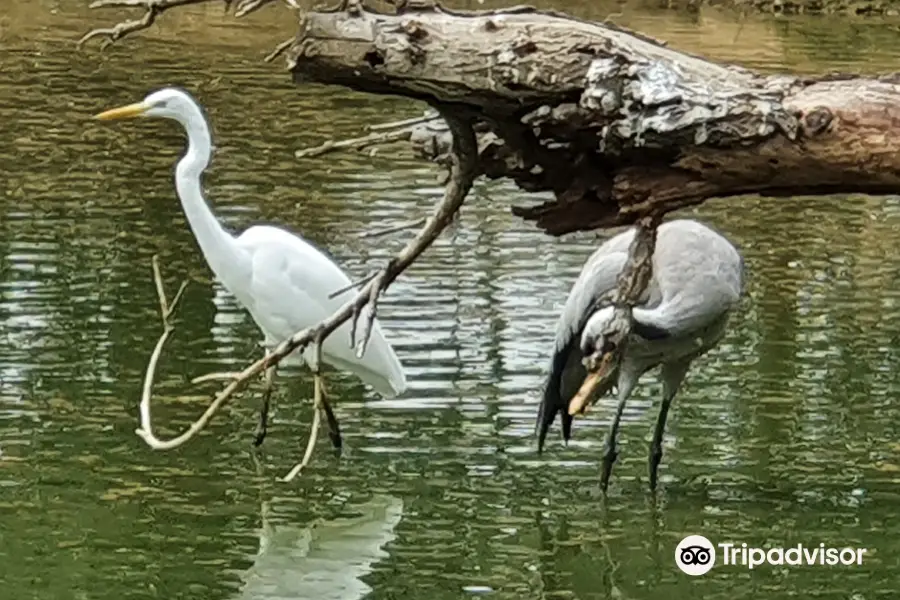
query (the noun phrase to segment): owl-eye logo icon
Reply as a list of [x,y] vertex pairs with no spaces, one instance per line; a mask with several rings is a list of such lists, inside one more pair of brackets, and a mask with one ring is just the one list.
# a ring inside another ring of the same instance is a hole
[[681,540],[675,550],[675,561],[680,570],[689,575],[694,576],[703,575],[713,568],[716,556],[715,547],[707,538],[699,535],[690,535]]

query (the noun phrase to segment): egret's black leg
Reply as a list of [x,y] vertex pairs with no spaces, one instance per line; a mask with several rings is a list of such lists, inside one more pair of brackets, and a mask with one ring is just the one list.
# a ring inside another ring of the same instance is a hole
[[328,394],[325,385],[324,377],[319,375],[320,379],[319,383],[321,407],[325,415],[327,420],[330,439],[334,448],[339,451],[342,449],[342,439],[338,421],[327,399]]
[[649,479],[651,491],[655,491],[658,480],[658,469],[662,456],[662,440],[670,406],[687,372],[690,361],[676,363],[669,363],[662,366],[660,377],[663,384],[663,396],[650,448],[649,463]]
[[258,448],[263,442],[267,433],[267,425],[270,402],[273,386],[276,367],[274,366],[268,368],[265,373],[265,387],[261,404],[258,423],[255,431],[254,444]]

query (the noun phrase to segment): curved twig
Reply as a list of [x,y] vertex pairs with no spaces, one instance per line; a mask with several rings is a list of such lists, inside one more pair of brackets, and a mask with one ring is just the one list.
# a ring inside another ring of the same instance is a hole
[[151,409],[152,386],[155,378],[156,368],[163,348],[168,339],[174,331],[174,325],[171,320],[171,316],[180,301],[189,281],[183,282],[170,303],[166,296],[163,281],[159,266],[158,255],[154,255],[151,260],[155,286],[158,298],[163,329],[148,363],[145,375],[139,407],[140,413],[140,428],[136,431],[151,447],[163,447],[169,442],[164,442],[155,437],[152,432]]
[[322,363],[322,343],[324,339],[320,334],[315,343],[316,350],[315,355],[315,367],[317,374],[314,381],[314,414],[309,437],[305,451],[301,461],[292,468],[287,475],[282,478],[282,482],[290,482],[309,464],[317,441],[318,433],[321,423],[321,415],[325,411],[322,399],[323,389],[320,375]]

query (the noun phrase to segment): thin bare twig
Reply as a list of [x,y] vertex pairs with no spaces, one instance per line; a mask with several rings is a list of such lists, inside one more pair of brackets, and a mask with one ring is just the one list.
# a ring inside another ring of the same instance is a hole
[[421,227],[426,222],[427,218],[424,217],[405,222],[383,229],[365,232],[359,234],[359,238],[371,238],[380,237],[416,227]]
[[[96,0],[90,4],[90,9],[105,8],[144,8],[145,13],[140,19],[136,19],[123,21],[112,27],[106,28],[97,28],[88,32],[76,43],[80,49],[85,42],[96,37],[106,37],[102,47],[105,47],[132,33],[149,28],[162,13],[172,8],[209,2],[213,0]],[[231,0],[225,0],[226,10]]]
[[235,380],[240,376],[240,372],[214,372],[199,376],[190,381],[194,385],[211,381],[230,380]]
[[329,140],[318,146],[302,149],[295,151],[295,158],[300,158],[317,157],[332,151],[341,149],[352,148],[356,150],[362,150],[370,146],[382,143],[407,140],[411,137],[412,128],[395,131],[372,133],[361,137],[342,140]]
[[264,62],[270,62],[282,54],[295,43],[297,37],[292,37],[277,45],[264,59]]
[[[254,12],[271,3],[277,0],[239,0],[235,7],[235,16],[239,18]],[[285,3],[291,8],[298,11],[301,7],[293,0],[284,0]],[[229,4],[235,0],[226,0]]]
[[[364,136],[342,140],[329,140],[317,146],[295,150],[295,158],[317,157],[332,151],[350,148],[359,151],[378,144],[409,140],[418,126],[424,123],[440,120],[440,115],[430,111],[420,117],[410,118],[392,122],[376,124],[367,126],[366,130],[373,132]],[[284,43],[287,47],[295,40],[290,40]]]
[[376,277],[379,271],[375,271],[370,274],[358,280],[354,281],[347,285],[329,294],[329,299],[333,299],[338,296],[352,289],[365,284],[369,282]]
[[[471,120],[449,112],[443,115],[453,134],[453,146],[451,158],[451,177],[442,200],[414,238],[391,260],[349,301],[328,318],[317,325],[300,331],[278,345],[274,350],[237,373],[204,375],[200,380],[227,379],[228,383],[214,398],[205,412],[181,435],[166,441],[159,440],[152,433],[150,414],[150,398],[156,366],[162,347],[172,330],[169,318],[176,302],[166,303],[156,258],[154,260],[154,274],[164,319],[164,331],[148,365],[141,402],[141,427],[135,432],[152,448],[162,450],[172,449],[182,445],[203,429],[218,409],[253,378],[294,352],[303,349],[315,340],[323,341],[340,326],[352,319],[351,348],[354,344],[356,320],[362,308],[371,303],[374,308],[381,293],[433,243],[450,222],[463,203],[477,174],[477,146]],[[371,329],[372,321],[368,321],[359,350],[363,351]],[[321,419],[320,410],[316,410],[316,429]]]
[[[101,47],[104,48],[124,37],[135,32],[148,29],[162,13],[173,8],[217,1],[224,2],[226,12],[235,4],[235,16],[239,18],[254,12],[276,0],[236,0],[203,0],[96,0],[90,4],[90,9],[107,8],[143,8],[145,12],[141,18],[123,21],[112,27],[94,29],[88,32],[76,43],[80,49],[86,42],[96,37],[106,37]],[[285,43],[277,47],[270,56],[274,57],[283,52],[290,44]],[[287,5],[296,10],[301,9],[295,0],[283,0]]]
[[376,124],[367,126],[366,129],[369,131],[381,131],[390,129],[405,128],[421,124],[439,119],[439,116],[431,112],[420,117],[416,117],[394,122]]

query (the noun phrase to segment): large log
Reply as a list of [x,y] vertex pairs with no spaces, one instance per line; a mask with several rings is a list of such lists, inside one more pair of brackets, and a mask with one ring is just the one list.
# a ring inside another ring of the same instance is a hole
[[[708,198],[750,194],[781,196],[854,192],[873,194],[900,193],[900,78],[892,75],[879,78],[832,76],[817,79],[786,75],[764,75],[736,66],[719,64],[666,47],[663,43],[607,23],[597,23],[524,7],[492,12],[463,13],[435,6],[401,6],[395,14],[385,14],[351,3],[349,10],[307,13],[299,37],[287,52],[295,80],[344,85],[365,92],[401,95],[477,115],[486,130],[480,134],[480,169],[489,178],[509,177],[527,191],[553,191],[555,199],[539,206],[517,207],[513,211],[553,234],[635,223],[642,215],[700,203]],[[438,127],[418,136],[419,146],[436,156],[446,144]]]

